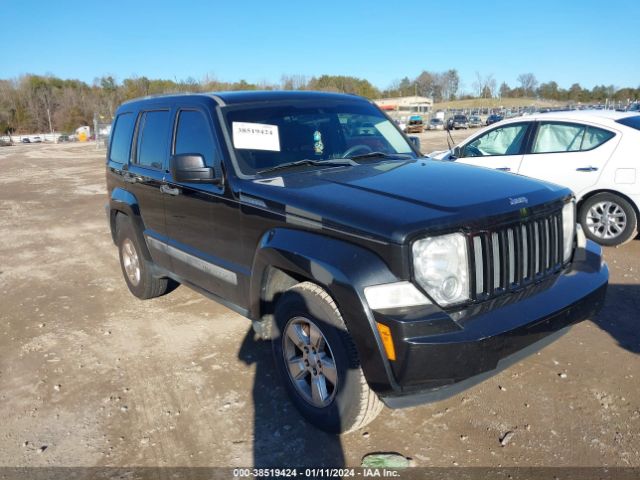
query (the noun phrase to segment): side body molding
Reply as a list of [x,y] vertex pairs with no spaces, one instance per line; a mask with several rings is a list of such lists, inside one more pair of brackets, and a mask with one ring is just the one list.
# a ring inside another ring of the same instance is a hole
[[352,335],[357,349],[364,374],[372,388],[379,393],[389,392],[398,388],[387,359],[371,312],[366,303],[363,292],[365,286],[387,283],[398,281],[381,258],[360,246],[324,235],[301,230],[277,228],[269,231],[262,237],[257,248],[253,263],[250,290],[250,317],[256,319],[260,318],[263,306],[262,297],[266,277],[271,267],[279,269],[294,277],[308,279],[324,288],[335,300],[349,330],[359,334]]

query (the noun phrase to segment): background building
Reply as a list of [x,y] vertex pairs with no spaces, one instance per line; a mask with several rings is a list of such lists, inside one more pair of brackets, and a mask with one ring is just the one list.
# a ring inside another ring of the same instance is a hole
[[405,97],[385,98],[373,100],[382,110],[389,112],[416,113],[429,113],[433,107],[433,101],[431,98],[419,96],[409,96]]

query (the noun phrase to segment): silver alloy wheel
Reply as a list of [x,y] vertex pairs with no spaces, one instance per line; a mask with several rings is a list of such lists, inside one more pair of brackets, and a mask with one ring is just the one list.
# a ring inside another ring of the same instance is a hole
[[284,360],[291,380],[297,391],[309,404],[320,408],[329,405],[335,396],[338,383],[337,370],[331,349],[326,339],[316,324],[307,318],[301,317],[293,317],[286,325],[282,339]]
[[129,238],[125,238],[122,244],[122,259],[124,268],[127,276],[130,282],[133,286],[137,286],[139,284],[141,276],[139,258],[133,243]]
[[621,235],[627,225],[627,216],[621,206],[614,202],[610,201],[597,202],[592,206],[587,213],[586,218],[587,227],[592,234],[598,238],[605,239],[613,239]]

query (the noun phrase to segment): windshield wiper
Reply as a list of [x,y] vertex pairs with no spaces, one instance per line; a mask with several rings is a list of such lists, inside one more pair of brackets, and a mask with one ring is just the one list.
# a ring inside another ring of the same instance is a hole
[[382,158],[383,159],[402,160],[415,159],[408,154],[399,153],[393,154],[389,154],[384,152],[376,151],[366,153],[352,156],[348,158],[355,161],[359,160],[370,159]]
[[358,164],[349,158],[344,159],[326,160],[303,159],[296,161],[284,163],[257,171],[258,174],[261,174],[274,171],[306,165],[319,166],[355,166]]

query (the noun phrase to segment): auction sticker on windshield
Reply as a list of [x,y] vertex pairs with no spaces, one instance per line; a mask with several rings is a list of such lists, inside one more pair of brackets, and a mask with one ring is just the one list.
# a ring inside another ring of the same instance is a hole
[[279,133],[277,125],[262,124],[258,123],[233,122],[232,126],[233,134],[233,144],[236,149],[250,149],[257,150],[280,151]]

